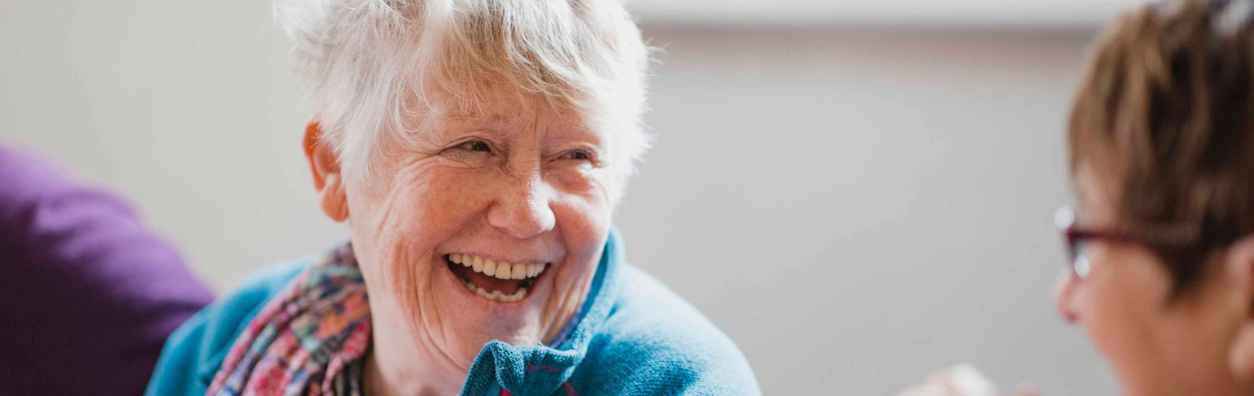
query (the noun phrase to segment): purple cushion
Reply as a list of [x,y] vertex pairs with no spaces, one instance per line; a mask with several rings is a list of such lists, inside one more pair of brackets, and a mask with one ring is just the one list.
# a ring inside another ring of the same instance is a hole
[[105,191],[81,186],[33,158],[0,146],[0,390],[6,395],[141,395],[166,338],[175,328],[214,298],[211,293],[186,267],[176,251],[150,233],[126,203]]

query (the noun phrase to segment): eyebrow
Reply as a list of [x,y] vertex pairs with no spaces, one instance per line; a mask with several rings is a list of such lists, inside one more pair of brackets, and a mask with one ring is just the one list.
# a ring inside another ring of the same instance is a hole
[[440,134],[450,133],[454,131],[460,131],[479,130],[489,132],[504,137],[510,135],[507,131],[496,126],[504,126],[509,124],[507,118],[501,115],[481,116],[464,113],[456,114],[441,114],[435,117],[433,121],[430,125],[435,133]]
[[442,113],[437,116],[440,120],[459,122],[481,122],[504,123],[508,121],[505,116],[498,114],[485,115],[472,113],[473,112],[458,112],[456,113]]
[[575,124],[577,125],[564,125],[553,130],[545,136],[548,139],[574,139],[587,140],[600,145],[605,139],[593,130],[584,125]]

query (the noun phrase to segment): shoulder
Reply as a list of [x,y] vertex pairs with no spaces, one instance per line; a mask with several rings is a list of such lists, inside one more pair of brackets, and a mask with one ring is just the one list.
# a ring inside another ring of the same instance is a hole
[[251,274],[230,292],[200,311],[175,331],[167,340],[145,395],[203,395],[234,341],[258,312],[288,284],[298,274],[312,263],[312,258],[307,257],[269,265]]
[[8,148],[0,141],[0,302],[0,368],[0,389],[59,389],[68,393],[133,394],[143,391],[163,345],[171,331],[213,300],[213,293],[188,269],[176,249],[154,234],[121,196],[64,172],[51,161]]
[[630,265],[624,265],[621,274],[617,302],[599,334],[592,342],[585,360],[589,368],[584,377],[592,394],[756,395],[761,393],[747,360],[734,343],[695,308],[647,273]]

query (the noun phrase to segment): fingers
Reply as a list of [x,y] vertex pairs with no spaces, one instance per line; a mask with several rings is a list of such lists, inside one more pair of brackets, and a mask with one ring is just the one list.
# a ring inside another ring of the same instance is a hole
[[946,384],[940,383],[929,382],[906,389],[897,396],[963,396],[956,391],[953,387]]
[[925,383],[947,383],[951,382],[952,378],[949,370],[938,370],[932,372],[925,376]]
[[1034,386],[1026,382],[1019,385],[1014,392],[1012,396],[1042,396],[1042,393]]
[[898,394],[898,396],[966,396],[958,390],[952,380],[951,376],[947,370],[941,370],[930,373],[926,376],[923,384],[917,385],[907,389]]
[[[898,396],[987,396],[1002,395],[984,375],[972,366],[963,364],[946,369],[932,372],[927,375],[923,383],[909,388],[899,393]],[[1034,386],[1029,383],[1025,382],[1019,385],[1011,395],[1016,396],[1042,396],[1041,392]]]

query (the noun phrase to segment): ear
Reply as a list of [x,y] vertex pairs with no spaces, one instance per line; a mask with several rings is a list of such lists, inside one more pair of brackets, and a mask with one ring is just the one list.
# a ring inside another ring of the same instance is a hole
[[346,193],[338,159],[331,146],[322,139],[322,133],[320,125],[315,118],[307,125],[303,141],[304,151],[307,157],[313,176],[315,188],[321,208],[328,217],[337,222],[344,222],[349,216]]
[[1247,236],[1234,243],[1228,248],[1224,258],[1225,275],[1234,287],[1233,314],[1236,315],[1237,328],[1229,349],[1229,364],[1235,379],[1243,383],[1254,383],[1254,236]]

